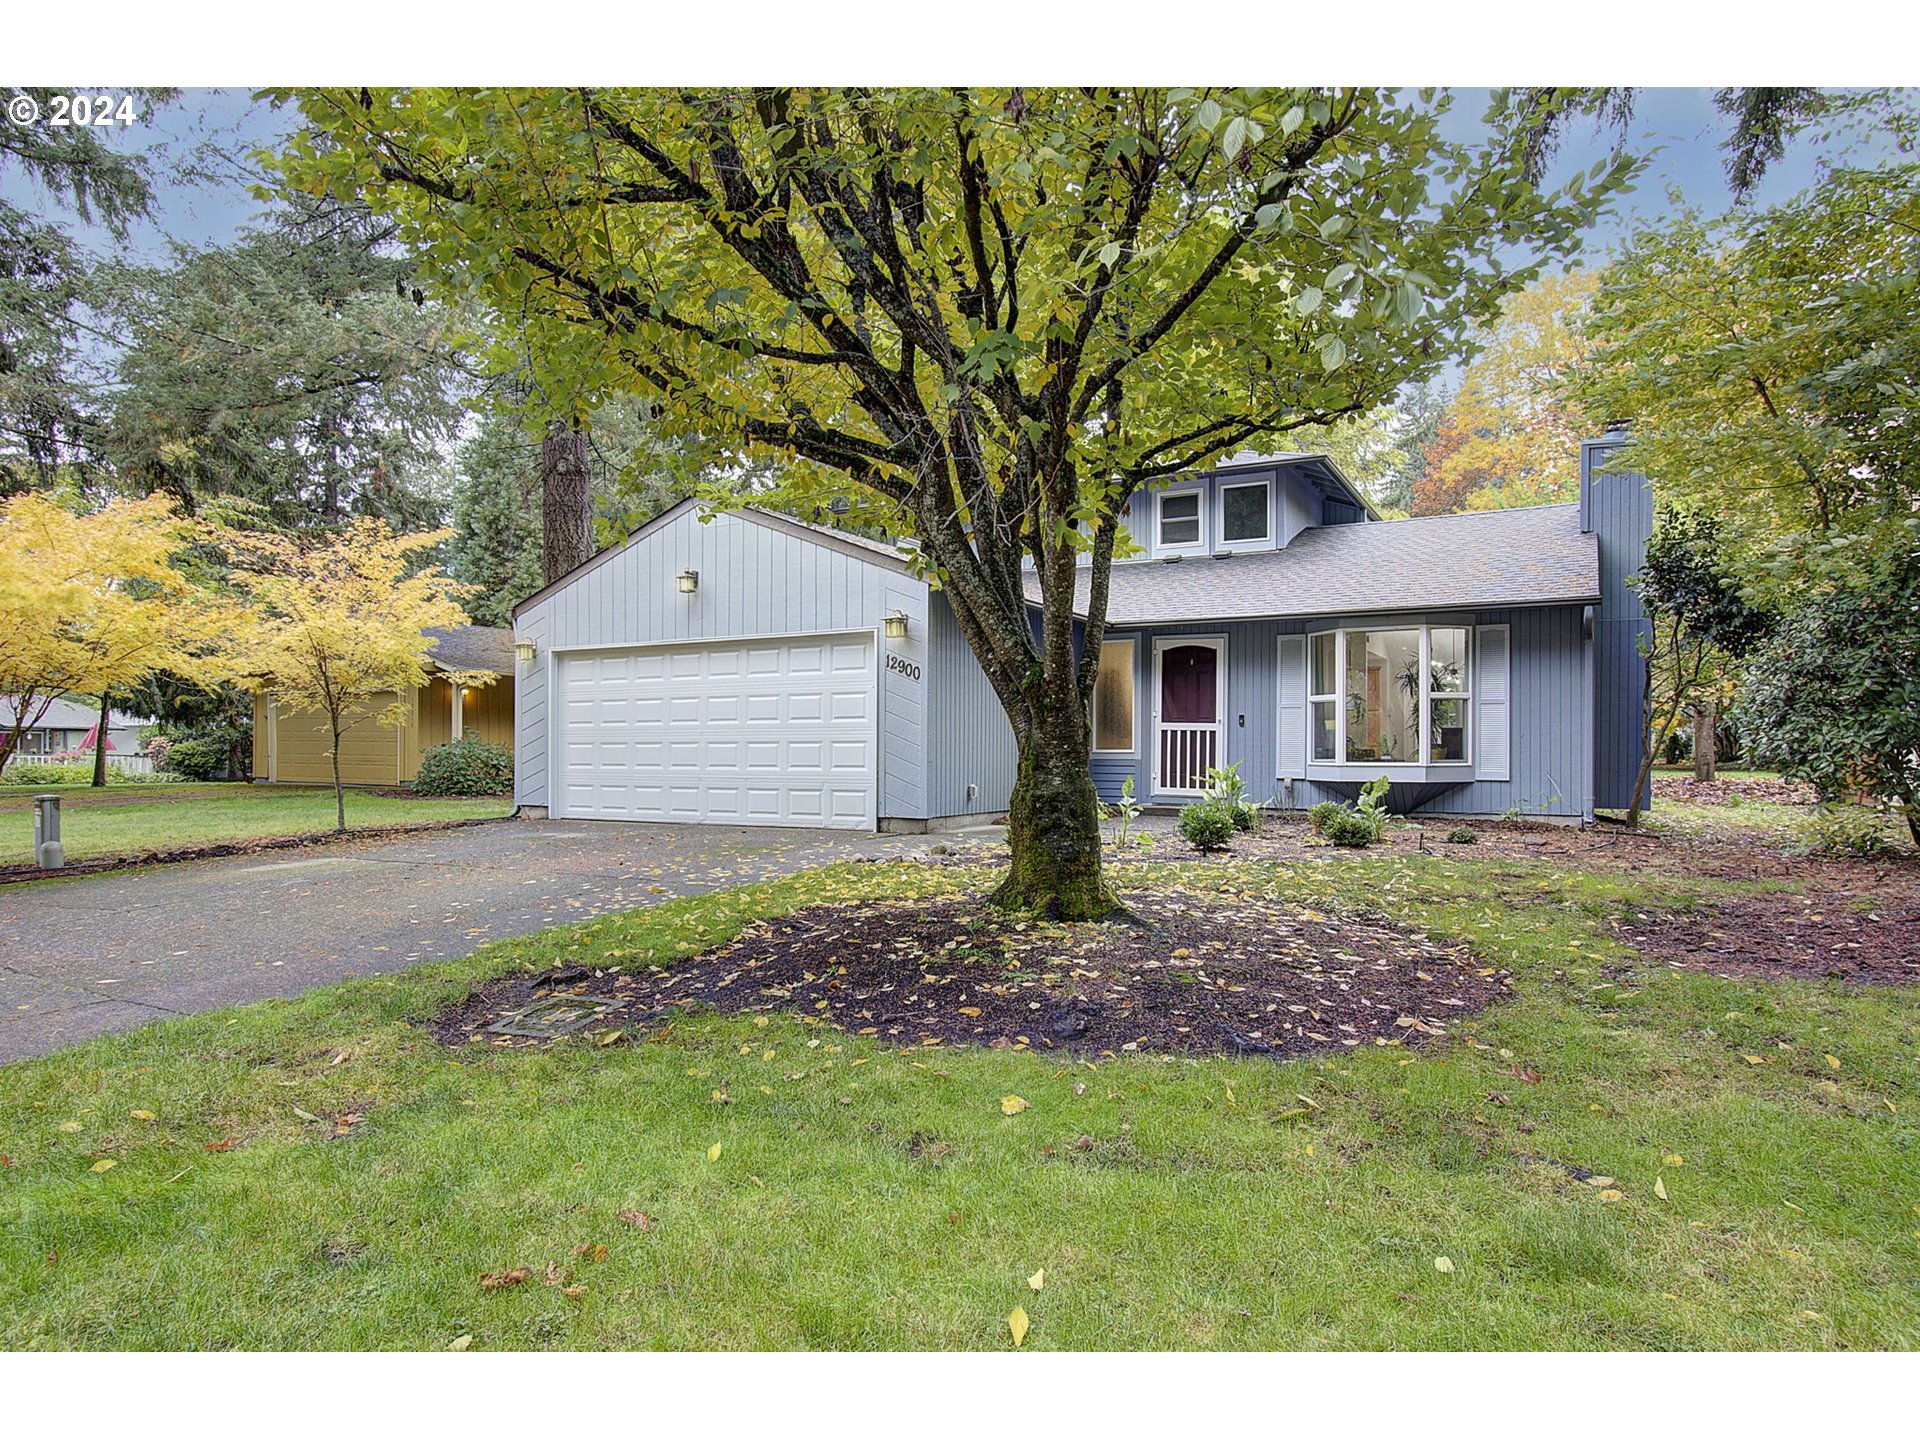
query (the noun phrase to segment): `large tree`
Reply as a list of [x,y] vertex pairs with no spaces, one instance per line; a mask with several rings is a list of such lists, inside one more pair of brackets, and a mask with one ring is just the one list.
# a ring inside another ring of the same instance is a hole
[[[1243,445],[1367,410],[1439,368],[1506,296],[1564,254],[1632,168],[1619,160],[1550,195],[1524,176],[1535,111],[1497,95],[1479,140],[1456,144],[1441,133],[1442,96],[1369,90],[779,90],[692,91],[321,90],[297,95],[311,126],[281,160],[290,188],[361,199],[396,223],[440,285],[528,319],[517,339],[558,404],[582,415],[608,393],[645,392],[669,433],[700,437],[728,456],[778,459],[789,504],[844,493],[856,517],[913,534],[1008,715],[1020,753],[1009,826],[1013,865],[997,899],[1084,918],[1117,908],[1101,869],[1097,801],[1088,773],[1089,721],[1119,511],[1132,494]],[[1090,571],[1080,644],[1073,590],[1081,567]]]

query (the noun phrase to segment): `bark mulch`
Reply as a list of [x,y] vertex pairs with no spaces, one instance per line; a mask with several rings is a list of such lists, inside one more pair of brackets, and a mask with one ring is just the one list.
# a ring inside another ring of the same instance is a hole
[[1699,781],[1690,776],[1656,775],[1651,779],[1656,808],[1661,801],[1707,805],[1725,805],[1735,796],[1739,802],[1756,801],[1811,806],[1818,798],[1812,787],[1799,782],[1758,776],[1723,776],[1711,781]]
[[1295,1056],[1372,1044],[1421,1044],[1446,1034],[1451,1023],[1510,995],[1507,973],[1483,965],[1463,946],[1443,947],[1410,930],[1361,914],[1328,915],[1263,899],[1155,890],[1125,897],[1145,924],[1052,922],[991,912],[979,900],[815,906],[754,926],[729,943],[662,969],[575,971],[494,981],[430,1024],[441,1042],[517,1048],[546,1042],[478,1033],[503,1016],[550,994],[611,998],[618,1006],[595,1026],[633,1030],[663,1025],[679,1008],[701,1006],[733,1013],[798,1012],[897,1048],[956,1044],[1102,1055],[1129,1052]]
[[1647,957],[1680,968],[1744,977],[1776,979],[1837,979],[1853,983],[1881,985],[1920,984],[1920,897],[1862,890],[1773,895],[1737,900],[1698,911],[1650,915],[1619,926],[1620,937]]

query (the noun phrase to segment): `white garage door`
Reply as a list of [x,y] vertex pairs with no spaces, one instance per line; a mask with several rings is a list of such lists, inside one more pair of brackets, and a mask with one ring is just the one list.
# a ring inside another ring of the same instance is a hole
[[872,637],[845,636],[676,648],[564,654],[557,660],[559,735],[557,813],[568,817],[680,822],[873,829],[877,812],[876,672]]

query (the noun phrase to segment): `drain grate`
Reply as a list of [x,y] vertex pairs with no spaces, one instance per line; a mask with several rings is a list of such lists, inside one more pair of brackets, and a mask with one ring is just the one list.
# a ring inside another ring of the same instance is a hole
[[545,997],[519,1010],[510,1013],[485,1028],[485,1033],[536,1039],[551,1039],[579,1032],[619,1007],[616,1001],[577,996],[558,995]]

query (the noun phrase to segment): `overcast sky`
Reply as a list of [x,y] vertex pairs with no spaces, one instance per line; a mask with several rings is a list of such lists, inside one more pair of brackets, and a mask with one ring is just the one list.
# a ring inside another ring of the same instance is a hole
[[[123,139],[126,144],[152,148],[160,190],[154,222],[140,226],[128,242],[134,258],[161,260],[171,239],[193,244],[223,243],[261,207],[239,184],[191,183],[173,173],[203,142],[266,146],[291,129],[296,116],[252,100],[248,90],[189,90]],[[1726,124],[1712,107],[1710,90],[1654,87],[1641,91],[1627,139],[1630,148],[1654,156],[1634,193],[1621,202],[1617,216],[1597,227],[1588,241],[1593,258],[1627,232],[1634,217],[1653,218],[1672,209],[1668,191],[1677,190],[1685,202],[1715,213],[1730,205],[1719,146]],[[1755,198],[1762,205],[1791,196],[1812,181],[1821,154],[1810,138],[1790,145],[1786,158],[1772,170]],[[1555,166],[1556,177],[1587,168],[1610,153],[1616,138],[1580,121],[1568,131]],[[1486,91],[1461,90],[1448,128],[1461,137],[1472,135],[1485,105]],[[0,174],[0,193],[29,210],[49,210],[48,202],[14,167]],[[96,229],[76,226],[75,233],[96,252],[112,247],[112,239]],[[1861,158],[1880,158],[1888,146],[1864,149]],[[50,212],[71,223],[65,211],[53,206]]]

